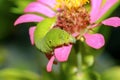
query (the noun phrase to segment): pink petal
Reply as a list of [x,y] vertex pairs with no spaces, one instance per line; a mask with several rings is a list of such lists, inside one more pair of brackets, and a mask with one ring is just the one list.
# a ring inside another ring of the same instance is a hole
[[29,28],[29,33],[31,44],[34,45],[34,32],[36,28],[35,26]]
[[112,17],[107,19],[101,22],[104,24],[105,25],[116,27],[120,26],[120,18],[118,17]]
[[55,58],[56,57],[52,56],[47,65],[47,71],[50,72],[52,71],[52,66]]
[[101,9],[99,14],[98,19],[104,15],[114,4],[118,2],[118,0],[107,0],[105,4]]
[[73,37],[76,37],[81,33],[77,32],[72,34]]
[[21,16],[15,21],[14,26],[15,24],[15,26],[22,23],[31,22],[39,22],[43,20],[43,17],[32,14],[25,14]]
[[49,17],[53,17],[55,14],[55,12],[46,6],[38,2],[33,2],[31,3],[25,8],[24,12],[37,12],[45,15]]
[[102,47],[102,45],[103,47],[105,43],[104,38],[101,34],[86,34],[84,35],[86,43],[93,48],[98,49]]
[[72,45],[66,45],[68,46],[63,46],[55,49],[54,51],[56,59],[60,62],[64,62],[68,60],[69,55],[72,47]]
[[91,0],[91,4],[92,6],[90,14],[91,22],[92,23],[94,23],[99,15],[98,14],[101,6],[102,0]]
[[56,0],[36,0],[38,1],[47,5],[48,5],[53,8],[55,6],[56,2]]

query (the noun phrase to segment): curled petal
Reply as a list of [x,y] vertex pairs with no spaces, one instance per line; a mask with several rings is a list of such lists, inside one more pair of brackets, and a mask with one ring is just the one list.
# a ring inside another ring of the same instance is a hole
[[68,46],[63,46],[55,49],[54,51],[56,59],[60,62],[64,62],[68,60],[69,55],[72,47],[72,45],[66,45]]
[[30,3],[25,9],[24,12],[36,12],[40,13],[49,17],[53,17],[55,14],[55,12],[46,6],[38,2],[34,2]]
[[36,0],[38,1],[47,5],[48,5],[53,8],[55,6],[56,2],[56,0]]
[[31,22],[39,22],[43,20],[43,17],[32,14],[25,14],[21,16],[15,21],[14,26],[15,24],[15,26],[22,23]]
[[120,26],[120,18],[118,17],[112,17],[107,19],[101,22],[104,24],[105,25],[116,27]]
[[29,33],[31,44],[34,45],[34,32],[36,28],[35,26],[29,28]]
[[101,6],[102,0],[91,0],[91,4],[92,6],[90,14],[91,23],[94,23],[97,19],[97,18],[99,15],[98,14],[100,10]]
[[86,43],[91,47],[97,49],[102,48],[100,47],[104,46],[105,43],[104,38],[101,34],[86,34],[84,35]]
[[56,57],[52,56],[49,61],[47,65],[47,71],[50,72],[52,71],[52,66],[55,58]]

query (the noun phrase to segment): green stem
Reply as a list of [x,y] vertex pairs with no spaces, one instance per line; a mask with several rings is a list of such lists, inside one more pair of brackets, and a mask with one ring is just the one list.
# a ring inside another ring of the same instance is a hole
[[77,55],[77,60],[78,72],[82,72],[82,56],[80,52],[78,52]]

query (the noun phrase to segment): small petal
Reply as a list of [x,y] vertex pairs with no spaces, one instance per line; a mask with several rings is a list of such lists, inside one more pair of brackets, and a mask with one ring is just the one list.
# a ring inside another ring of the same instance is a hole
[[56,59],[60,62],[64,62],[68,60],[69,55],[72,47],[72,45],[66,45],[68,46],[63,46],[55,49],[54,51]]
[[104,24],[105,25],[116,27],[120,26],[120,18],[118,17],[112,17],[107,19],[101,22]]
[[105,43],[104,38],[101,34],[86,34],[84,35],[86,43],[91,47],[97,49],[102,48],[100,47],[104,46]]
[[118,0],[107,0],[105,4],[101,9],[99,12],[99,14],[98,19],[102,17],[114,4],[118,2]]
[[100,25],[98,24],[100,23],[95,23],[97,24],[93,24],[87,27],[91,28],[94,28]]
[[47,71],[50,72],[52,71],[52,66],[55,59],[55,58],[56,57],[52,56],[47,65]]
[[22,23],[33,22],[39,22],[43,20],[43,17],[32,14],[25,14],[21,16],[15,21],[14,26],[15,24],[15,26]]
[[38,2],[34,2],[30,3],[25,9],[24,12],[36,12],[40,13],[49,17],[53,17],[55,14],[55,12],[46,6]]
[[35,26],[29,28],[29,33],[31,44],[34,45],[34,32],[36,28]]
[[97,18],[99,15],[98,14],[101,6],[102,0],[91,0],[91,2],[92,8],[90,13],[91,23],[94,23],[97,19]]
[[56,0],[36,0],[38,1],[47,5],[48,5],[53,8],[55,6],[56,2]]
[[77,32],[72,34],[73,37],[76,37],[81,33]]

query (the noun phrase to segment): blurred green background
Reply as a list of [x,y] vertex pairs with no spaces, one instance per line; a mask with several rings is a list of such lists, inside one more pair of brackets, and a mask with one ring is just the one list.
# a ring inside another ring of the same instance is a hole
[[[0,80],[40,80],[40,75],[42,71],[45,71],[45,65],[47,64],[47,60],[43,54],[39,54],[41,53],[33,46],[30,43],[28,32],[29,27],[35,24],[22,24],[15,27],[14,24],[13,26],[15,20],[21,15],[22,11],[26,5],[27,3],[28,5],[29,1],[34,1],[32,0],[0,0]],[[116,75],[119,79],[118,78],[114,79],[109,78],[112,74],[106,74],[108,73],[112,73],[108,71],[108,72],[103,73],[105,71],[112,67],[116,66],[120,66],[120,55],[119,57],[120,51],[120,27],[117,28],[107,27],[106,28],[102,28],[100,29],[101,33],[105,34],[106,31],[107,33],[109,29],[110,30],[109,35],[110,35],[107,42],[106,40],[105,50],[97,57],[96,62],[95,69],[99,71],[101,73],[108,76],[103,76],[103,80],[120,80],[120,72],[120,67],[115,68],[111,70],[114,74],[118,74],[119,76]],[[115,10],[110,16],[119,16],[120,18],[120,6],[118,6]],[[15,5],[19,3],[21,3],[22,4],[17,6]],[[19,7],[22,5],[24,7]],[[103,30],[104,29],[104,31],[102,33]],[[50,79],[45,79],[48,80]],[[24,5],[23,3],[24,1]],[[56,71],[55,69],[54,71]]]

